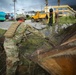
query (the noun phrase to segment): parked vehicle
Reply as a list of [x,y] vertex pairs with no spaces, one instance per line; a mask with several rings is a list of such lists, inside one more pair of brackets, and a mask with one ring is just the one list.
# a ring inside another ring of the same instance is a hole
[[3,22],[6,20],[5,15],[7,14],[4,12],[0,12],[0,21]]
[[34,16],[31,17],[31,21],[34,22],[35,21],[39,21],[39,22],[47,18],[48,17],[46,13],[36,12]]

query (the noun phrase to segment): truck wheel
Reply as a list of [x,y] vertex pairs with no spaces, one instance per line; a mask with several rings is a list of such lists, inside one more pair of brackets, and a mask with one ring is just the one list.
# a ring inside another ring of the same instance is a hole
[[0,20],[0,22],[4,22],[4,20]]
[[43,20],[40,18],[39,17],[38,22],[41,22]]
[[44,18],[43,20],[42,18],[42,22],[45,26],[47,24],[48,20],[49,19]]
[[32,17],[31,22],[34,22],[34,19]]

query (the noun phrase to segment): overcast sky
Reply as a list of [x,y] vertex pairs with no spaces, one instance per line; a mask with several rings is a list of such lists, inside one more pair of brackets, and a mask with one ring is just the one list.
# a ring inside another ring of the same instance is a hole
[[[43,9],[45,5],[45,0],[17,0],[16,5],[16,12],[20,12],[21,10],[21,13],[23,8],[25,10],[23,11],[28,11],[39,10]],[[0,0],[0,10],[2,11],[9,12],[13,12],[14,10],[14,5],[13,0]],[[76,5],[76,0],[61,0],[61,4],[75,5]],[[57,5],[57,0],[48,0],[50,6],[51,5]]]

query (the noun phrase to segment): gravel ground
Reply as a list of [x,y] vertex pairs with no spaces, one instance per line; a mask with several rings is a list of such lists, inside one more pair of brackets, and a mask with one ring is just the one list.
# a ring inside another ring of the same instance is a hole
[[[26,20],[26,22],[24,23],[31,25],[36,28],[39,29],[46,27],[46,25],[42,25],[42,24],[38,22],[33,22],[32,24],[31,20]],[[6,29],[6,31],[13,22],[0,22],[0,28],[2,29]]]

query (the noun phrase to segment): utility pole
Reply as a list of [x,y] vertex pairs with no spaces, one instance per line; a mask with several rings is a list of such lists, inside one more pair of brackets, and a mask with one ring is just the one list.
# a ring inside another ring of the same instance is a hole
[[14,4],[14,18],[16,21],[16,15],[15,4],[17,0],[13,0]]
[[45,0],[46,4],[47,7],[48,5],[48,0]]
[[48,11],[48,0],[45,0],[46,8],[46,14]]
[[41,12],[42,10],[42,4],[41,6]]

